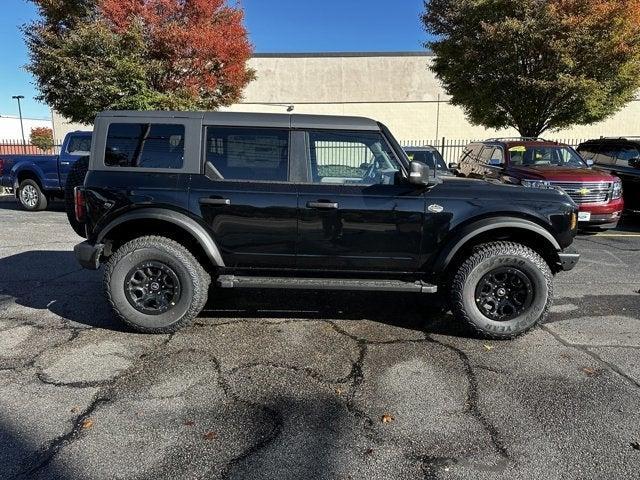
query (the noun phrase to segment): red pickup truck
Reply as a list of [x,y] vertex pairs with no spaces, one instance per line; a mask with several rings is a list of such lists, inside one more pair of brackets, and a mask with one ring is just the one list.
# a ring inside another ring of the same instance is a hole
[[502,138],[473,143],[466,147],[455,169],[457,174],[465,177],[491,179],[504,183],[517,184],[532,188],[560,188],[566,192],[579,207],[579,224],[583,227],[616,228],[624,208],[621,179],[611,174],[591,168],[593,162],[585,162],[575,150],[567,145],[540,139],[516,138]]

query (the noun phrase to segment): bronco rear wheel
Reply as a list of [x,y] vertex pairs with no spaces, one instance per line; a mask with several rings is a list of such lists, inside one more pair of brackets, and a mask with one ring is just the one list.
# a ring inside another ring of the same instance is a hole
[[191,322],[200,312],[206,303],[210,281],[208,274],[189,251],[179,243],[164,237],[148,236],[133,240],[120,247],[107,263],[104,280],[105,288],[109,301],[115,313],[122,321],[136,330],[147,333],[167,333],[174,332]]
[[498,339],[506,339],[513,338],[528,331],[546,318],[551,304],[553,289],[551,270],[545,261],[538,253],[523,245],[510,242],[495,242],[479,246],[471,256],[461,264],[454,276],[450,289],[452,310],[456,318],[469,326],[483,337]]

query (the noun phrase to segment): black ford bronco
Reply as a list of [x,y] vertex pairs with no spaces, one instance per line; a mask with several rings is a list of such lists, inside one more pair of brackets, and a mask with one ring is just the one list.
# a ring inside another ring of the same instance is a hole
[[367,118],[266,114],[159,112],[107,112],[97,116],[86,179],[75,191],[76,218],[88,239],[74,248],[81,266],[97,270],[105,262],[105,291],[117,316],[139,332],[173,332],[195,318],[205,305],[211,284],[219,288],[329,289],[429,293],[442,293],[457,319],[490,338],[513,338],[545,319],[552,301],[552,274],[573,268],[580,257],[571,246],[576,233],[578,208],[561,190],[527,188],[452,177],[440,178],[423,163],[409,160],[386,126]]

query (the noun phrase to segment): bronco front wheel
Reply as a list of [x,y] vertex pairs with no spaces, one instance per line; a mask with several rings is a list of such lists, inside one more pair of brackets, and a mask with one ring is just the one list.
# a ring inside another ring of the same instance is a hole
[[208,274],[189,251],[182,245],[168,238],[151,236],[134,239],[120,247],[107,263],[105,271],[104,283],[107,296],[116,315],[124,322],[136,330],[147,333],[171,333],[190,323],[202,310],[207,300],[210,278]]
[[485,338],[506,339],[513,338],[528,331],[546,318],[551,304],[553,289],[551,270],[543,258],[536,252],[521,244],[509,242],[495,242],[479,246],[471,256],[461,264],[454,276],[450,289],[452,310],[456,318],[469,326]]

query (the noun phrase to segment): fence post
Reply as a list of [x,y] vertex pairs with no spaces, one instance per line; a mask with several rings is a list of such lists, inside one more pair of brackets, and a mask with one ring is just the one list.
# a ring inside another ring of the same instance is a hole
[[441,152],[442,157],[445,158],[445,148],[446,142],[445,137],[442,137]]

